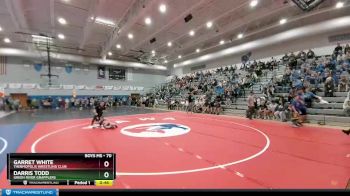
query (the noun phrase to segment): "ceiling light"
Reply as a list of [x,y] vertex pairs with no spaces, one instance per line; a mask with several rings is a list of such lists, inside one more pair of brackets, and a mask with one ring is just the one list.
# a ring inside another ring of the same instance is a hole
[[92,20],[96,19],[92,16],[89,18]]
[[154,54],[155,54],[155,50],[152,50],[151,53]]
[[98,17],[95,18],[95,23],[104,25],[112,27],[115,27],[116,26],[114,22],[110,20]]
[[129,39],[133,39],[134,35],[133,37],[133,34],[129,33],[128,36]]
[[61,34],[58,34],[58,38],[61,39],[65,39],[65,35]]
[[180,59],[183,57],[180,55],[177,57]]
[[254,7],[257,6],[258,2],[258,0],[252,0],[250,3],[250,7]]
[[11,40],[8,38],[4,38],[3,42],[4,41],[6,43],[11,43]]
[[200,49],[196,49],[196,52],[199,53],[200,51]]
[[145,23],[148,25],[150,25],[152,22],[151,18],[147,17],[145,20]]
[[172,42],[168,42],[167,44],[169,48],[170,47],[172,46]]
[[189,33],[190,36],[194,36],[195,34],[195,33],[192,29]]
[[58,18],[58,22],[63,25],[66,25],[67,23],[67,21],[63,18],[59,17],[61,18]]
[[117,49],[121,49],[121,45],[119,44],[117,44],[116,47]]
[[161,4],[159,7],[159,11],[162,13],[165,13],[167,9],[166,5],[165,4]]
[[340,8],[344,7],[344,2],[337,2],[336,7],[336,8]]
[[241,33],[237,35],[238,40],[239,39],[243,38],[243,34]]
[[210,20],[209,22],[206,23],[207,28],[211,28],[213,24]]
[[222,40],[220,41],[220,45],[222,45],[226,42],[223,40]]
[[288,20],[284,18],[282,19],[281,19],[279,23],[281,24],[281,25],[286,23],[287,21]]
[[168,63],[167,59],[166,61],[165,59],[164,63]]
[[2,31],[2,27],[0,27],[0,33]]
[[114,54],[112,52],[108,52],[108,55],[111,56]]

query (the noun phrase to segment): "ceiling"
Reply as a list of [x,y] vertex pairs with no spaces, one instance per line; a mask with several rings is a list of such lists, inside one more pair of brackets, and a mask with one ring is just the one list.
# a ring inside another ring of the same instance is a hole
[[[332,13],[338,0],[327,0],[310,12],[304,12],[291,1],[285,0],[259,0],[256,7],[250,7],[251,0],[108,0],[0,0],[0,41],[0,47],[11,47],[29,50],[44,50],[43,45],[33,44],[32,34],[42,34],[53,37],[52,49],[56,52],[94,57],[104,57],[111,59],[156,64],[164,64],[179,61],[178,56],[182,56],[181,61],[197,56],[196,49],[200,49],[201,56],[206,52],[213,52],[229,45],[240,43],[249,39],[247,35],[260,35],[262,29],[278,24],[281,18],[293,19],[303,21],[303,16],[326,10]],[[110,20],[115,26],[97,23],[98,18]],[[158,10],[161,4],[166,5],[167,10],[164,14]],[[64,18],[68,23],[64,26],[58,22],[58,18]],[[187,24],[184,19],[190,13],[193,17]],[[145,24],[145,17],[149,17],[153,22],[149,25]],[[12,43],[3,43],[3,38],[9,38]],[[206,24],[210,20],[213,24],[211,28],[207,28]],[[327,14],[327,18],[337,17],[337,15]],[[59,39],[57,34],[63,34],[65,39]],[[239,33],[244,35],[242,39],[236,38]],[[194,36],[188,35],[191,30],[195,32]],[[151,38],[156,38],[155,43],[150,43]],[[168,41],[172,41],[172,47],[167,46]],[[132,41],[128,37],[129,33],[133,34]],[[218,44],[222,40],[226,41],[224,45]],[[120,49],[116,48],[117,43],[122,47]],[[315,21],[324,19],[315,17]],[[348,1],[343,1],[348,5]],[[154,50],[155,54],[150,53]]]

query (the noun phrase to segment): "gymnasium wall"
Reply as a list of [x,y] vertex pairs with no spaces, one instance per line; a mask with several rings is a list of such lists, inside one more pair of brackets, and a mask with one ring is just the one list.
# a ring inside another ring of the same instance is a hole
[[[270,46],[251,51],[252,53],[251,60],[269,60],[272,56],[279,60],[285,53],[295,52],[297,51],[304,50],[313,49],[316,55],[327,55],[332,53],[335,46],[337,42],[330,42],[328,38],[330,36],[348,33],[350,33],[350,30],[345,30],[341,31],[336,31],[329,34],[322,34],[315,36],[311,36],[300,39],[296,39],[289,41],[285,42],[281,42]],[[209,62],[201,63],[206,65],[205,69],[209,69],[217,67],[226,66],[237,64],[237,65],[241,65],[241,57],[248,52],[242,52],[242,53],[228,57],[214,60]],[[172,73],[174,75],[180,75],[189,73],[193,72],[191,68],[199,65],[192,65],[183,67],[175,68]],[[350,40],[347,40],[339,42],[343,45],[350,42]]]
[[[108,80],[108,67],[106,67],[106,79],[97,79],[97,66],[91,65],[81,65],[73,66],[72,73],[67,73],[65,69],[65,63],[54,62],[52,65],[52,74],[60,75],[58,79],[53,78],[53,84],[72,85],[85,85],[90,86],[94,85],[107,86],[135,86],[144,87],[144,91],[118,91],[110,90],[112,91],[100,90],[77,90],[77,95],[129,95],[132,93],[138,93],[142,94],[146,92],[151,88],[165,81],[166,75],[165,71],[160,71],[150,70],[152,71],[130,68],[126,68],[126,75],[127,79],[124,81]],[[45,77],[40,77],[41,74],[47,74],[48,68],[44,66],[39,72],[34,69],[34,62],[19,58],[11,57],[7,57],[7,71],[6,75],[0,75],[0,83],[35,83],[44,85],[48,84],[48,79]],[[65,90],[61,89],[57,90],[39,89],[7,89],[4,90],[7,95],[11,93],[26,93],[31,96],[51,95],[56,96],[54,95],[71,96],[72,94],[72,90]],[[57,67],[62,67],[59,69],[55,68]],[[77,67],[81,70],[76,70]]]

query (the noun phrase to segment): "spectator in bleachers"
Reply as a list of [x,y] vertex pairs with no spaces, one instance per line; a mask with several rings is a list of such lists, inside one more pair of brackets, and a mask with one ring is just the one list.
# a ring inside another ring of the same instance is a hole
[[300,51],[297,56],[297,58],[305,62],[307,58],[307,56],[305,52],[304,51]]
[[255,112],[255,105],[256,101],[255,96],[253,91],[251,91],[250,94],[247,99],[247,103],[248,107],[247,114],[246,116],[251,120],[252,120],[253,115]]
[[314,94],[309,88],[305,88],[305,91],[303,97],[304,95],[303,99],[304,98],[305,105],[307,108],[311,108],[312,107],[312,103],[315,99],[316,100],[320,103],[329,103],[327,102],[321,97]]
[[276,109],[278,106],[278,104],[274,101],[276,100],[273,100],[267,104],[267,110],[265,114],[265,117],[266,115],[267,119],[271,119],[273,118],[276,111]]
[[314,59],[315,58],[315,54],[310,48],[309,51],[307,53],[307,59]]
[[344,53],[345,55],[350,53],[350,48],[349,44],[346,44],[345,48],[344,49]]
[[348,92],[349,90],[349,79],[347,75],[341,75],[341,77],[338,87],[338,91],[341,92]]
[[276,108],[275,114],[274,114],[276,118],[276,119],[280,119],[283,122],[287,122],[287,115],[289,115],[289,111],[288,109],[289,103],[285,101],[285,100],[282,96],[279,101],[279,103],[277,107]]
[[343,53],[343,49],[341,45],[339,44],[341,43],[337,43],[337,45],[334,50],[333,53],[335,56],[336,59],[338,56],[338,55],[342,55]]
[[335,87],[335,83],[333,78],[330,74],[326,79],[324,85],[325,93],[325,97],[333,97]]
[[194,98],[192,93],[189,93],[188,98],[188,105],[187,114],[188,112],[193,113],[194,111]]
[[289,57],[287,53],[282,57],[282,60],[285,65],[286,64],[289,62]]
[[289,57],[289,64],[288,64],[291,69],[296,69],[297,67],[297,59],[293,52],[292,51]]

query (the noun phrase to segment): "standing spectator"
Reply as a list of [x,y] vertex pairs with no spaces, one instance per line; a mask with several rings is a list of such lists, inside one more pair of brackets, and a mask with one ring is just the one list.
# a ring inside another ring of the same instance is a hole
[[283,63],[288,63],[289,59],[289,55],[288,57],[287,52],[282,58]]
[[283,122],[287,122],[288,107],[289,103],[284,101],[286,100],[282,97],[280,99],[280,103],[278,107],[276,108],[275,117],[280,119]]
[[344,54],[346,55],[350,53],[350,48],[349,44],[346,44],[345,48],[344,49]]
[[307,53],[307,59],[314,59],[315,58],[315,54],[310,48],[309,51]]
[[188,114],[188,112],[193,113],[194,102],[194,98],[192,94],[193,93],[189,93],[188,100],[188,105],[189,103],[187,111]]
[[336,49],[335,47],[333,54],[335,55],[335,59],[336,57],[337,59],[338,55],[342,55],[343,48],[342,47],[340,44],[341,43],[337,43]]
[[305,52],[304,51],[300,51],[298,54],[297,58],[305,62],[305,61],[307,57]]
[[255,92],[251,91],[249,96],[248,97],[247,102],[248,106],[247,115],[246,114],[247,118],[249,118],[251,121],[252,119],[252,117],[255,112],[255,98],[254,93]]

